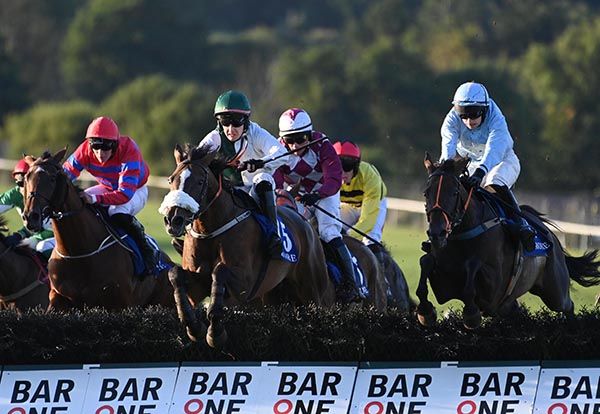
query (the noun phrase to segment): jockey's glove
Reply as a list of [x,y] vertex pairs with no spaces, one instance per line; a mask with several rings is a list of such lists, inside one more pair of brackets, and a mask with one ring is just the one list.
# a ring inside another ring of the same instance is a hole
[[470,176],[466,179],[466,183],[469,187],[474,188],[478,188],[481,184],[482,180],[486,173],[482,168],[477,168],[471,176]]
[[299,197],[299,201],[301,201],[304,205],[311,206],[317,203],[321,198],[319,194],[315,192],[316,193],[307,193]]
[[21,240],[23,239],[23,235],[18,232],[15,232],[4,239],[6,245],[10,247],[14,247],[18,245]]
[[251,159],[240,163],[238,167],[238,171],[242,171],[246,170],[251,173],[252,173],[264,167],[265,163],[265,161],[260,159]]

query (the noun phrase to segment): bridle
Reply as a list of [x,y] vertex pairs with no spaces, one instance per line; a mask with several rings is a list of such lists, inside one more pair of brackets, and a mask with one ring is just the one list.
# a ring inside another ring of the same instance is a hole
[[[37,166],[37,171],[45,173],[52,179],[54,179],[55,185],[51,196],[49,197],[37,191],[32,191],[27,194],[27,199],[33,199],[37,198],[41,199],[47,203],[42,209],[41,214],[41,220],[43,221],[48,218],[55,219],[59,221],[64,218],[80,213],[85,208],[85,204],[82,200],[81,203],[80,208],[67,211],[59,211],[56,206],[64,206],[66,203],[68,193],[66,187],[66,175],[61,174],[61,166],[45,165],[44,167],[50,166],[55,168],[54,173],[49,172],[47,168],[43,168],[41,164]],[[56,195],[60,195],[61,192],[62,194],[61,200],[56,203],[52,201]],[[57,192],[57,187],[62,179],[63,188]]]
[[[438,169],[429,175],[427,188],[431,187],[433,178],[439,177],[435,198],[435,204],[430,208],[426,209],[426,215],[428,223],[430,223],[432,213],[436,212],[440,212],[445,221],[445,229],[448,236],[454,229],[460,225],[469,207],[473,192],[473,187],[469,191],[465,203],[461,206],[460,188],[461,186],[459,177],[454,173]],[[456,190],[456,200],[452,210],[444,207],[441,203],[441,191],[444,178],[453,180]]]
[[[177,177],[186,169],[190,169],[191,165],[195,165],[201,167],[204,173],[203,178],[199,183],[200,189],[200,193],[199,200],[206,200],[208,189],[208,179],[210,172],[209,168],[200,162],[193,162],[196,160],[188,160],[190,159],[179,162],[173,173],[169,176],[168,181],[171,185]],[[220,196],[223,190],[222,179],[222,175],[218,175],[218,179],[219,187],[217,191],[210,201],[209,201],[203,209],[198,208],[190,217],[184,217],[184,223],[186,227],[192,224],[194,220],[195,220],[202,216]],[[185,207],[180,207],[185,209]]]

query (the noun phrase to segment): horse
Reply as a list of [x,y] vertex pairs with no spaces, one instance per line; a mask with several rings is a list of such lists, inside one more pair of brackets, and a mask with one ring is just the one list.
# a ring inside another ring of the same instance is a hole
[[[65,148],[53,155],[46,151],[40,158],[26,156],[25,160],[31,166],[25,178],[24,208],[23,217],[29,230],[40,231],[44,218],[51,217],[56,243],[49,260],[48,269],[50,284],[49,303],[48,310],[64,310],[72,308],[99,307],[115,310],[141,305],[162,305],[168,307],[174,307],[173,291],[167,277],[167,269],[159,273],[157,277],[148,276],[143,279],[134,276],[134,263],[129,251],[115,235],[103,214],[96,208],[84,203],[79,194],[81,190],[75,186],[62,169],[61,162],[66,152]],[[169,257],[162,253],[162,260],[170,263]]]
[[409,291],[409,287],[404,274],[400,267],[394,259],[388,249],[382,245],[383,261],[379,263],[382,265],[386,281],[389,288],[388,305],[390,307],[395,307],[400,310],[406,312],[411,312],[416,308],[416,304],[411,297]]
[[0,215],[0,309],[12,309],[21,312],[38,307],[45,309],[48,305],[49,285],[47,271],[44,264],[40,258],[36,256],[36,253],[25,248],[15,248],[8,246],[5,242],[7,226],[7,219]]
[[[365,278],[369,294],[361,303],[366,306],[374,306],[377,310],[384,311],[388,306],[387,287],[385,271],[387,269],[382,269],[376,257],[371,250],[358,240],[348,235],[344,234],[342,237],[348,249],[356,259],[358,266],[361,270]],[[281,189],[276,189],[277,200],[277,204],[280,209],[284,207],[295,211],[311,224],[314,230],[318,233],[316,218],[309,208],[298,204],[295,200],[300,186],[296,185],[291,187],[289,191]],[[328,245],[321,243],[327,257],[335,257],[334,253],[328,252]],[[325,210],[321,210],[328,214]],[[408,298],[407,290],[406,294]]]
[[[245,195],[235,189],[221,174],[228,164],[214,152],[204,148],[190,148],[189,144],[183,149],[178,143],[174,150],[176,167],[169,179],[171,191],[166,195],[159,211],[164,215],[165,227],[168,234],[174,237],[185,236],[182,255],[182,265],[173,267],[168,274],[174,288],[178,314],[190,338],[195,342],[204,335],[208,345],[219,349],[227,342],[227,333],[222,322],[225,305],[242,304],[272,304],[288,300],[297,305],[313,303],[319,306],[331,306],[335,300],[335,291],[332,283],[327,276],[324,254],[320,246],[317,234],[309,224],[293,211],[279,208],[278,215],[282,223],[280,232],[285,252],[293,244],[297,251],[291,261],[268,258],[263,252],[262,233],[258,223],[252,214],[253,207],[245,202]],[[197,317],[193,307],[210,295],[210,303],[207,310],[208,328]]]
[[600,284],[599,261],[595,261],[598,250],[589,251],[579,258],[567,254],[557,237],[547,226],[551,222],[530,206],[522,206],[522,214],[548,241],[536,242],[536,248],[546,248],[546,256],[523,255],[523,249],[513,232],[503,224],[504,219],[499,215],[483,189],[469,189],[463,185],[460,175],[465,173],[469,159],[459,157],[434,164],[427,153],[424,162],[428,175],[425,193],[428,226],[427,233],[431,246],[430,252],[420,258],[421,273],[417,290],[418,302],[417,313],[419,322],[424,325],[434,324],[436,317],[435,309],[428,299],[428,279],[438,302],[442,304],[451,299],[458,299],[463,302],[463,322],[465,327],[473,329],[480,325],[483,316],[505,316],[518,310],[517,298],[528,292],[538,296],[549,309],[570,316],[574,314],[574,305],[569,292],[570,280],[587,287]]

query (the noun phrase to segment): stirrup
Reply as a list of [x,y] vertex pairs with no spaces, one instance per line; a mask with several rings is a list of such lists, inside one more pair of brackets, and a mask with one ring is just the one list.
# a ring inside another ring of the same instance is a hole
[[267,247],[267,252],[269,256],[273,259],[281,259],[281,256],[283,252],[283,244],[279,236],[275,234],[269,241]]

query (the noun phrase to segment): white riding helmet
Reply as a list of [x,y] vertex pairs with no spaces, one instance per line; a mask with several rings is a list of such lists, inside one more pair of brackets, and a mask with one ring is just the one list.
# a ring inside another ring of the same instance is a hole
[[290,108],[281,115],[279,119],[279,135],[280,137],[301,132],[312,132],[312,122],[310,117],[307,112],[299,108]]
[[458,106],[482,106],[489,107],[489,95],[486,89],[482,84],[474,82],[467,82],[459,86],[454,95],[452,104]]

